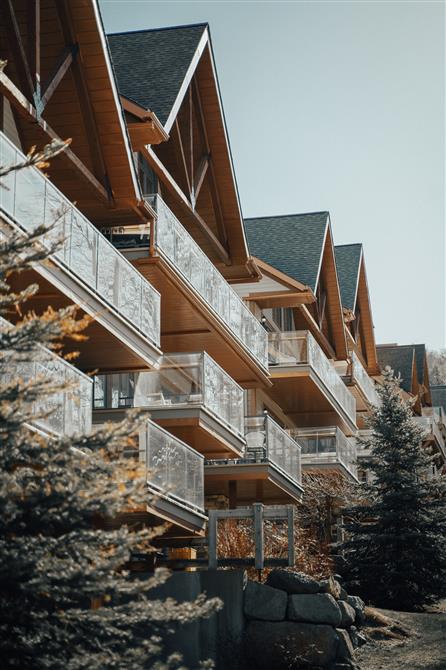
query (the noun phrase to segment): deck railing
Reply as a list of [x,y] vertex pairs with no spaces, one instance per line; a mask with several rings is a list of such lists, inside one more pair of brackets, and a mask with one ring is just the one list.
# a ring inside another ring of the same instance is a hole
[[263,327],[249,310],[244,303],[172,212],[159,195],[154,195],[147,198],[157,215],[155,243],[158,250],[183,276],[197,293],[203,298],[212,310],[237,339],[250,353],[263,368],[267,369],[268,365],[267,348],[267,334]]
[[[11,369],[2,373],[2,380],[6,383],[18,378],[26,382],[37,380],[48,381],[57,385],[70,385],[67,389],[44,397],[41,401],[37,401],[32,404],[30,410],[36,417],[31,424],[42,430],[60,435],[82,434],[90,432],[92,420],[92,392],[93,380],[61,358],[43,346],[39,346],[38,360],[20,362],[13,365]],[[11,327],[9,323],[0,317],[0,329],[5,330]],[[38,417],[39,413],[46,416]]]
[[369,376],[356,353],[352,351],[351,355],[352,363],[352,376],[354,381],[358,384],[369,403],[378,406],[380,403],[380,399],[375,387],[373,380]]
[[[69,269],[76,278],[99,296],[156,346],[160,344],[160,295],[154,288],[129,262],[47,178],[37,168],[29,167],[9,174],[0,180],[0,209],[26,231],[30,232],[40,225],[54,226],[47,236],[48,242],[64,239],[63,245],[54,253],[54,258]],[[4,134],[0,132],[0,162],[2,166],[13,165],[24,160],[24,154],[15,147]]]
[[301,471],[301,445],[283,429],[269,416],[263,416],[247,417],[245,421],[245,435],[247,443],[245,458],[257,462],[271,462],[287,476],[300,485],[302,480]]
[[155,494],[159,494],[192,508],[202,513],[204,512],[204,458],[192,448],[159,426],[149,420],[140,434],[140,460],[146,465],[148,484]]
[[438,422],[440,421],[436,420],[436,415],[431,416],[420,416],[414,417],[416,421],[425,432],[432,435],[443,452],[446,453],[446,443],[445,438],[441,429]]
[[354,438],[348,439],[338,427],[326,427],[328,428],[307,429],[303,428],[290,431],[292,435],[300,443],[302,450],[302,464],[315,467],[319,464],[327,464],[339,462],[356,478],[357,476],[357,453],[356,444]]
[[100,375],[95,378],[95,388],[94,409],[112,409],[128,407],[145,407],[155,409],[164,407],[181,408],[189,408],[201,405],[241,438],[244,433],[244,399],[243,390],[206,352],[185,354],[169,354],[162,357],[159,370],[151,371]]
[[347,388],[331,362],[327,358],[313,336],[307,331],[292,331],[290,332],[269,333],[269,362],[270,368],[279,367],[310,366],[353,423],[356,421],[356,403],[354,397]]

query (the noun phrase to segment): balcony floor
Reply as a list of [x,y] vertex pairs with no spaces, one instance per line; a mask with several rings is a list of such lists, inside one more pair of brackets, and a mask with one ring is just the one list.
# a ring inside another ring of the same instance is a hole
[[287,416],[300,427],[325,426],[335,425],[342,429],[346,434],[351,435],[356,432],[356,426],[331,393],[311,368],[305,364],[300,366],[286,367],[270,366],[270,374],[273,385],[267,392],[271,399],[279,405]]
[[303,457],[302,459],[302,470],[305,472],[315,472],[319,471],[326,472],[335,472],[339,473],[351,481],[357,483],[358,479],[342,462],[338,460],[334,461],[323,461],[323,460],[311,463],[312,462],[305,462]]
[[255,502],[261,502],[268,505],[279,504],[293,504],[302,500],[303,492],[301,485],[285,475],[271,463],[230,463],[217,465],[205,465],[205,495],[225,495],[236,505],[249,505]]
[[[161,347],[164,353],[175,352],[205,351],[236,381],[245,388],[270,385],[268,374],[230,331],[225,323],[218,319],[204,299],[200,297],[181,275],[173,270],[169,263],[159,257],[150,258],[144,257],[132,261],[142,274],[161,293]],[[131,259],[132,255],[127,252],[126,256]]]

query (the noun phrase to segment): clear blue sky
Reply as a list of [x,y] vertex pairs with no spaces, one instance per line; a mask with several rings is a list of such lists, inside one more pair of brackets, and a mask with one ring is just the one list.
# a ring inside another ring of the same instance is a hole
[[171,2],[100,0],[106,30],[110,32],[209,21],[244,216],[330,210],[335,243],[363,242],[365,251],[377,342],[426,342],[432,349],[445,346],[445,13],[444,2],[246,2]]

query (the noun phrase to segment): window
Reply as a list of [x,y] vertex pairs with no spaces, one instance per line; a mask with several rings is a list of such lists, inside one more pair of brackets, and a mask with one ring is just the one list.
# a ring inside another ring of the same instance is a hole
[[273,320],[282,332],[293,331],[294,329],[294,323],[293,310],[290,308],[272,308],[272,316]]

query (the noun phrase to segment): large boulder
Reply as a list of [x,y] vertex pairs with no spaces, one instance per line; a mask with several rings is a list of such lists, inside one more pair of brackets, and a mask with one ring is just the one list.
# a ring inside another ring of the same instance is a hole
[[363,600],[358,596],[353,596],[349,595],[347,599],[347,603],[355,610],[356,616],[356,622],[360,625],[364,623],[365,619],[365,604]]
[[247,658],[255,670],[296,670],[310,667],[325,668],[330,667],[335,660],[339,643],[339,638],[334,628],[326,625],[316,625],[304,623],[283,622],[271,623],[256,621],[251,621],[248,625],[245,635],[245,649]]
[[346,590],[341,586],[339,600],[347,601],[348,599],[348,594]]
[[347,628],[355,623],[356,613],[353,607],[343,600],[338,600],[338,606],[341,612],[341,625],[340,623],[341,628]]
[[330,576],[329,578],[320,582],[320,590],[324,593],[328,593],[336,599],[336,600],[340,598],[341,594],[341,586],[337,580]]
[[330,594],[322,593],[317,594],[303,594],[289,595],[288,602],[287,618],[294,621],[298,621],[321,624],[328,624],[336,627],[341,625],[342,617],[340,608],[334,598]]
[[354,652],[353,646],[349,635],[347,631],[341,629],[337,629],[336,632],[338,636],[338,644],[337,649],[336,660],[342,662],[348,662],[353,660]]
[[251,619],[255,619],[271,621],[281,621],[285,619],[287,607],[287,595],[285,592],[260,583],[252,581],[248,581],[245,591],[244,598],[244,612],[245,616]]
[[271,570],[265,583],[275,588],[284,590],[289,594],[314,594],[320,592],[320,585],[317,580],[301,572],[294,572],[281,569]]

